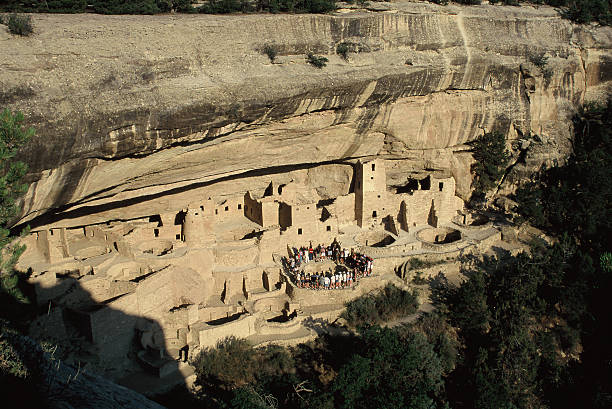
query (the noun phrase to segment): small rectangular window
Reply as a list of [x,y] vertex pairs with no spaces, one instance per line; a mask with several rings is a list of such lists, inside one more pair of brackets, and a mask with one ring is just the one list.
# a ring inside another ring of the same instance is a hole
[[298,235],[302,235],[302,228],[298,228]]
[[377,211],[373,211],[372,216],[373,217],[377,217]]
[[181,239],[181,235],[180,234],[176,234],[175,238],[177,239],[175,240],[180,240]]
[[327,226],[326,229],[327,231],[331,231],[331,226]]
[[227,206],[225,206],[224,210],[227,211],[229,210],[229,207]]
[[439,182],[439,191],[443,191],[443,182]]
[[372,164],[372,171],[375,171],[375,164]]
[[159,237],[159,229],[154,229],[154,235],[155,237]]
[[239,210],[242,209],[242,205],[240,204],[238,204],[237,207]]
[[215,209],[215,214],[218,214],[218,209]]

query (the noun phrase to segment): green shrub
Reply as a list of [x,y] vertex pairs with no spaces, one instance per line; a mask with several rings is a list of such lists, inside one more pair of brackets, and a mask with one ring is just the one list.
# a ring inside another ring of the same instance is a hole
[[278,48],[276,45],[272,44],[265,44],[262,49],[262,51],[269,59],[271,63],[274,63],[277,55],[278,53]]
[[428,260],[423,260],[416,257],[412,257],[408,262],[409,264],[409,268],[410,270],[419,269],[423,269],[435,266],[441,264],[445,263],[445,261],[443,260],[432,261]]
[[539,53],[541,54],[529,54],[528,57],[530,62],[532,63],[541,70],[546,66],[548,61],[548,57],[543,53]]
[[241,12],[249,12],[253,11],[274,13],[283,12],[298,13],[302,12],[311,13],[324,13],[335,10],[337,8],[335,0],[257,0],[253,2],[249,0],[209,0],[196,9],[198,12],[208,14],[219,14]]
[[314,55],[313,53],[308,53],[306,57],[308,63],[315,67],[320,69],[326,66],[328,61],[329,61],[326,57]]
[[418,308],[417,293],[414,291],[410,292],[397,287],[392,284],[388,284],[377,292],[370,293],[351,301],[346,304],[346,309],[341,315],[350,325],[355,327],[366,324],[372,325],[391,320],[398,317],[412,314],[416,312]]
[[201,351],[193,361],[198,384],[204,387],[216,387],[221,386],[225,388],[232,389],[255,382],[263,378],[282,375],[294,370],[295,366],[293,358],[285,348],[272,345],[261,348],[253,348],[246,340],[233,337],[229,337],[217,343],[216,348],[207,348]]
[[336,49],[336,53],[341,56],[344,60],[348,61],[349,44],[345,42],[342,42],[337,45]]
[[566,6],[563,10],[561,15],[565,18],[581,24],[587,24],[596,21],[604,25],[608,25],[612,24],[612,9],[609,1],[605,0],[572,0],[563,3],[563,5]]
[[252,368],[255,361],[255,351],[252,347],[246,340],[233,337],[228,337],[217,344],[216,348],[208,348],[203,350],[194,360],[195,371],[199,385],[204,385],[207,383],[216,383],[220,382],[235,387],[252,382],[254,379]]
[[553,70],[549,67],[547,67],[548,61],[548,57],[543,53],[538,54],[528,54],[529,61],[535,65],[539,69],[545,79],[547,86],[550,81],[553,75]]
[[24,15],[18,14],[12,13],[14,14],[10,14],[6,20],[6,24],[10,33],[15,35],[28,36],[33,32],[33,28],[30,15]]
[[415,274],[415,275],[412,280],[413,284],[418,285],[423,285],[427,283],[427,281],[423,276],[423,272],[421,271],[417,271]]
[[473,199],[479,199],[484,198],[485,194],[496,186],[503,175],[510,158],[510,156],[506,149],[504,135],[498,132],[488,132],[476,139],[472,143],[475,162],[472,166],[472,171],[474,175],[472,186],[474,189]]

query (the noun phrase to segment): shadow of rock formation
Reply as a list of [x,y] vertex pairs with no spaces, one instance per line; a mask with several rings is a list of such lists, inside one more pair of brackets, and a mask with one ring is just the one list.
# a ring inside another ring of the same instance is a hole
[[[170,354],[163,329],[157,321],[148,317],[131,314],[117,307],[120,296],[100,303],[87,296],[89,292],[81,286],[78,279],[66,277],[55,286],[37,289],[40,283],[36,283],[29,290],[38,311],[28,327],[29,337],[11,330],[7,322],[1,323],[3,347],[8,343],[17,356],[15,365],[23,365],[32,377],[34,389],[45,402],[43,407],[58,408],[164,408],[140,394],[151,395],[166,391],[178,385],[185,385],[185,375],[188,364],[179,361]],[[50,301],[45,298],[41,306],[35,296],[42,294],[67,294],[78,294],[78,297],[57,297]],[[72,304],[65,300],[80,300]],[[181,354],[185,358],[185,348]]]

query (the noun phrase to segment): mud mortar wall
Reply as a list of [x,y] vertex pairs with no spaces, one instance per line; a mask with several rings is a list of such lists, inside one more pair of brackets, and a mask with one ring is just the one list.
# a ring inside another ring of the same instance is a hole
[[[464,144],[485,130],[500,129],[513,141],[531,132],[541,135],[543,143],[527,152],[525,163],[514,167],[517,177],[564,156],[569,148],[570,114],[581,101],[600,95],[609,86],[612,36],[611,29],[571,25],[550,8],[484,6],[468,7],[432,5],[395,2],[396,13],[354,13],[330,15],[246,15],[224,16],[178,15],[150,16],[34,15],[35,35],[23,38],[1,31],[0,99],[5,107],[22,110],[38,134],[21,155],[30,164],[30,189],[23,204],[22,222],[61,208],[59,216],[35,221],[35,225],[75,225],[117,218],[131,218],[180,208],[215,189],[229,196],[264,188],[272,176],[332,164],[343,166],[359,158],[379,156],[398,161],[387,173],[388,184],[403,183],[407,172],[431,169],[456,178],[458,195],[467,198],[470,184],[469,163]],[[548,80],[529,60],[529,55],[546,53],[553,75]],[[307,64],[303,55],[309,50],[329,57],[329,65],[320,71]],[[348,63],[334,53],[339,42],[357,43],[362,52],[350,54]],[[265,43],[277,44],[280,53],[274,65],[259,51]]]

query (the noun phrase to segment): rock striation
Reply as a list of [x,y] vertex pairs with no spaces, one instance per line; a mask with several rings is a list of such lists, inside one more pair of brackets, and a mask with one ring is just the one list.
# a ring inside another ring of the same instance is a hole
[[[506,132],[515,157],[502,192],[542,165],[563,159],[570,146],[571,115],[580,103],[606,94],[612,78],[612,28],[574,25],[549,7],[447,6],[399,2],[372,13],[346,9],[330,15],[241,15],[227,16],[171,15],[146,16],[34,15],[35,35],[21,38],[0,31],[0,104],[23,111],[38,135],[21,153],[30,166],[30,185],[18,223],[30,222],[34,226],[69,227],[179,210],[196,197],[244,194],[248,189],[264,189],[273,175],[276,182],[304,179],[322,196],[335,197],[352,190],[351,169],[357,159],[379,157],[388,160],[387,185],[402,186],[409,177],[426,171],[454,177],[458,196],[469,198],[471,157],[467,143],[487,129]],[[327,56],[330,63],[318,70],[305,61],[307,51]],[[273,64],[261,50],[266,43],[278,48],[278,57]],[[338,43],[349,43],[348,62],[335,53]],[[533,65],[533,56],[548,56],[546,67]],[[539,137],[529,143],[524,140],[535,133]]]

